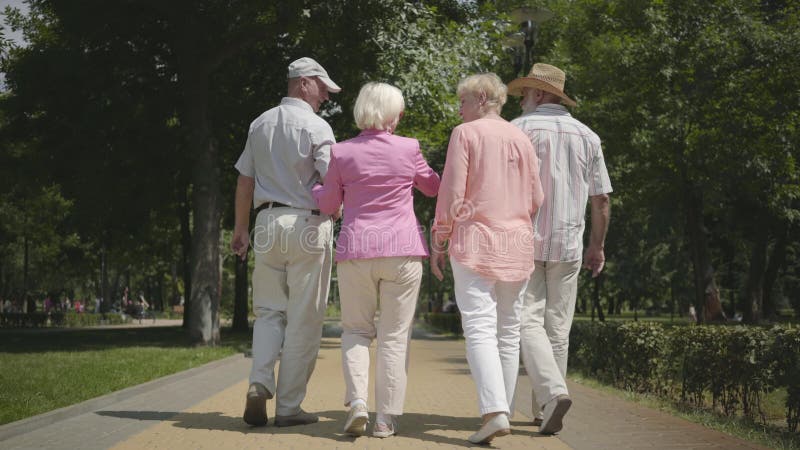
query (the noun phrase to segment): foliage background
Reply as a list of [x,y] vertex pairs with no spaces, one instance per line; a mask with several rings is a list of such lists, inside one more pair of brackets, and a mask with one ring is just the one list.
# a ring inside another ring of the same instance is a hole
[[[278,102],[285,91],[285,66],[296,57],[312,54],[344,88],[322,111],[341,141],[356,134],[350,112],[360,85],[369,80],[388,81],[404,90],[408,109],[397,133],[418,138],[431,165],[441,172],[450,130],[459,122],[455,85],[465,74],[492,70],[508,81],[528,70],[514,65],[520,49],[509,48],[507,36],[520,30],[510,15],[518,6],[549,8],[555,16],[540,26],[531,59],[555,64],[568,72],[567,91],[580,105],[571,112],[601,135],[613,186],[611,228],[606,245],[607,265],[596,304],[608,313],[685,314],[691,304],[702,314],[708,290],[717,289],[728,318],[740,313],[747,322],[777,320],[800,311],[800,236],[798,225],[798,130],[800,122],[800,7],[796,2],[773,0],[700,0],[402,1],[398,0],[265,2],[239,0],[83,2],[77,3],[30,0],[27,15],[7,8],[3,30],[21,29],[28,43],[24,47],[0,38],[0,67],[6,78],[6,90],[0,96],[0,298],[18,301],[51,297],[105,298],[104,308],[111,308],[127,285],[161,310],[183,301],[198,308],[194,316],[233,314],[235,302],[248,302],[234,287],[238,274],[228,248],[236,173],[231,167],[241,151],[249,121]],[[452,282],[434,283],[426,273],[419,309],[438,311],[452,296]],[[419,197],[415,206],[422,225],[431,223],[435,201]],[[594,282],[582,278],[578,309],[590,312]],[[508,119],[520,114],[512,97],[503,112]],[[202,331],[195,339],[213,343],[214,335]]]

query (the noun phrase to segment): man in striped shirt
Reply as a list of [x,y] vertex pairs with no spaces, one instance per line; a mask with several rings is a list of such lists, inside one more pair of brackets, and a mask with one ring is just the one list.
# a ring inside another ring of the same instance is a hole
[[[554,66],[536,63],[527,77],[519,78],[509,83],[509,94],[520,96],[523,115],[513,121],[531,140],[540,160],[540,177],[545,196],[544,203],[535,217],[535,267],[526,292],[522,317],[521,340],[523,359],[533,387],[533,409],[542,434],[552,434],[562,429],[562,419],[571,405],[565,381],[570,330],[576,302],[578,274],[581,266],[592,271],[592,277],[597,277],[604,267],[604,243],[610,217],[609,194],[612,190],[602,151],[599,137],[585,125],[571,116],[564,105],[575,106],[576,102],[564,94],[565,73]],[[589,245],[581,259],[587,200],[591,205],[591,231]]]

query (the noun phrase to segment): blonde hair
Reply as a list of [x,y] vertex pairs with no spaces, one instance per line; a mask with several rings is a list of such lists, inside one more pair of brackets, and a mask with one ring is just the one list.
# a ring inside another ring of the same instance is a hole
[[369,82],[361,88],[354,106],[354,118],[359,129],[393,130],[399,121],[400,116],[404,109],[404,101],[402,93],[397,87],[385,83],[375,82]]
[[470,95],[478,99],[483,93],[486,97],[484,103],[481,107],[481,111],[485,114],[490,110],[499,114],[503,106],[507,100],[507,87],[496,74],[490,72],[473,75],[468,77],[459,82],[457,89],[457,93],[459,97]]

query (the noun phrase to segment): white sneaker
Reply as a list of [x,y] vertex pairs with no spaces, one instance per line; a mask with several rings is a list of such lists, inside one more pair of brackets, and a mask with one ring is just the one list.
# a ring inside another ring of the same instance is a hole
[[391,424],[387,424],[382,422],[376,422],[376,423],[373,429],[373,436],[380,438],[386,438],[392,436],[396,434],[396,423],[393,419]]
[[468,438],[469,442],[476,444],[488,444],[493,438],[507,435],[511,433],[508,417],[504,412],[493,417],[486,423],[474,434]]
[[556,397],[546,404],[543,409],[543,419],[542,424],[539,430],[539,433],[549,435],[554,434],[563,428],[563,418],[571,406],[572,402],[569,396],[563,394]]
[[363,436],[366,432],[366,426],[368,422],[368,411],[366,405],[359,403],[350,408],[344,427],[344,432],[354,436]]

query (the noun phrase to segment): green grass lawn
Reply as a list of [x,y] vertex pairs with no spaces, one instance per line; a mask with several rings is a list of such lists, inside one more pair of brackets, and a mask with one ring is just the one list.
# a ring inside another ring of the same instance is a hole
[[250,346],[250,335],[226,333],[223,329],[222,345],[215,347],[193,347],[180,327],[152,328],[53,330],[0,330],[0,425],[66,406],[198,366],[242,351]]

